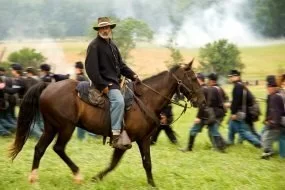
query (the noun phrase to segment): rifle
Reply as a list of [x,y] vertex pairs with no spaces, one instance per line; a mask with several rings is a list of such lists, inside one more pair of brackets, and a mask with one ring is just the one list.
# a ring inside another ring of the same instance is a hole
[[3,58],[6,51],[6,47],[4,47],[0,54],[0,62],[1,62]]

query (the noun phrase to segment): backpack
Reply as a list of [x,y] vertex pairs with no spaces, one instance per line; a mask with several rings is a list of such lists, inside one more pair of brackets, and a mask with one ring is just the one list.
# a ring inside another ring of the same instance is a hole
[[207,107],[204,109],[206,116],[207,119],[204,122],[204,123],[209,125],[214,123],[218,121],[223,119],[225,115],[225,110],[223,106],[224,101],[222,97],[222,93],[220,88],[215,86],[212,87],[212,88],[217,90],[219,94],[219,99],[221,103],[220,108],[216,109],[212,107],[209,106],[209,103],[213,95],[212,93],[213,93],[211,89],[208,87],[206,87],[208,92],[207,101]]
[[[285,93],[283,92],[284,93],[281,92],[276,94],[280,95],[282,97],[284,108],[284,113],[285,111]],[[281,116],[281,122],[280,123],[282,127],[285,127],[285,116]]]
[[[242,102],[243,108],[243,110],[246,114],[246,107],[248,107],[248,114],[250,115],[250,119],[254,122],[255,122],[259,120],[259,116],[261,115],[261,110],[258,102],[257,102],[255,97],[254,96],[245,85],[242,84],[243,88],[244,88],[243,93],[243,104]],[[252,105],[248,105],[248,103],[246,101],[247,97],[247,93],[249,93],[251,95],[252,99]]]

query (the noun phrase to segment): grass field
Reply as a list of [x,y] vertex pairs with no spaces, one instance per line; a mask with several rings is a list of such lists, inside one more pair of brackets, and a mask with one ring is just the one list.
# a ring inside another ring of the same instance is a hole
[[[211,190],[215,189],[254,190],[264,189],[281,190],[285,189],[285,172],[284,168],[285,160],[277,156],[268,161],[260,159],[261,151],[246,142],[228,148],[225,155],[212,150],[205,130],[198,136],[193,153],[182,153],[176,149],[185,146],[188,138],[188,132],[196,113],[196,109],[190,109],[174,126],[179,142],[178,146],[171,145],[163,132],[157,144],[151,148],[154,179],[159,189],[174,190],[187,189],[200,189]],[[13,138],[0,138],[0,190],[15,190],[42,189],[47,190],[60,189],[64,190],[75,189],[106,189],[110,190],[115,189],[151,189],[147,184],[145,174],[137,146],[134,144],[133,148],[127,152],[117,169],[105,178],[103,182],[95,183],[91,182],[91,177],[106,167],[111,158],[112,150],[109,146],[103,146],[101,139],[95,139],[91,137],[81,142],[74,136],[67,147],[67,153],[80,168],[85,178],[83,185],[77,185],[72,182],[71,172],[59,157],[55,154],[50,146],[42,160],[39,171],[40,179],[38,183],[32,186],[26,181],[31,167],[36,140],[30,139],[13,164],[7,157],[7,149]],[[244,73],[244,78],[249,80],[264,79],[266,74],[275,74],[278,68],[285,68],[285,44],[279,44],[260,47],[253,47],[241,48],[242,59],[246,66]],[[5,46],[7,50],[4,59],[11,52],[23,47],[31,47],[39,49],[52,60],[63,60],[61,64],[65,70],[67,65],[72,67],[72,63],[78,60],[84,60],[84,51],[87,47],[88,41],[40,42],[11,42],[0,45],[0,50]],[[166,69],[164,62],[170,57],[167,49],[147,44],[140,44],[132,53],[134,70],[144,77],[148,76]],[[180,49],[186,61],[198,56],[198,49]],[[263,85],[252,88],[253,93],[261,99],[267,96]],[[227,136],[227,117],[221,127],[222,135]],[[174,107],[174,112],[176,116],[180,114],[181,108]],[[227,92],[231,92],[231,86],[225,86]],[[263,127],[260,121],[257,125],[259,130]],[[264,113],[264,102],[260,103]]]
[[[177,146],[170,144],[164,133],[161,134],[157,144],[151,147],[154,179],[159,189],[167,190],[194,189],[214,189],[257,190],[264,189],[281,190],[285,188],[285,173],[284,169],[285,159],[282,159],[277,156],[269,160],[260,160],[261,151],[246,142],[228,148],[226,154],[218,153],[211,149],[210,143],[207,137],[206,128],[198,137],[193,152],[187,153],[182,153],[176,149],[185,146],[187,141],[189,128],[197,111],[194,108],[187,111],[188,112],[173,125],[179,139],[179,145]],[[31,167],[34,149],[36,141],[31,138],[27,143],[17,159],[12,164],[6,155],[8,145],[14,140],[11,138],[0,138],[0,150],[2,153],[0,156],[0,189],[6,190],[15,189],[23,190],[34,189],[42,189],[46,190],[59,189],[65,190],[70,189],[106,189],[110,190],[115,189],[152,189],[147,185],[146,178],[137,146],[134,144],[133,148],[127,152],[118,167],[105,178],[102,182],[96,183],[91,182],[91,178],[100,171],[106,167],[110,160],[112,149],[108,146],[103,146],[101,139],[96,139],[89,137],[83,141],[78,141],[75,135],[67,146],[67,153],[75,162],[80,167],[81,171],[85,178],[84,183],[79,185],[73,183],[71,172],[61,159],[54,153],[50,145],[42,160],[39,171],[40,181],[34,185],[30,185],[27,180],[29,172]],[[261,97],[265,96],[264,88],[260,87],[256,87],[252,89],[256,96]],[[221,128],[222,133],[226,138],[227,130],[227,117]],[[181,108],[174,106],[174,111],[175,115],[179,115]],[[261,129],[262,125],[259,121],[257,125],[258,129]],[[231,87],[227,86],[225,91],[230,91]],[[261,102],[262,109],[264,110],[264,102]]]

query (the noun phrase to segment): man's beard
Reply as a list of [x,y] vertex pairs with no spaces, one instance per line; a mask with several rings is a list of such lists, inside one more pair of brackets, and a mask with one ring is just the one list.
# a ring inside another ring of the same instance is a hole
[[111,39],[111,32],[107,33],[108,32],[104,32],[100,33],[99,31],[99,36],[103,38],[104,39]]

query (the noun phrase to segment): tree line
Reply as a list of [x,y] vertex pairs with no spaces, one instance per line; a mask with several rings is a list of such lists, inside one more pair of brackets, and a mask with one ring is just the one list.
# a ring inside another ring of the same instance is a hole
[[[0,39],[12,38],[21,36],[34,38],[41,37],[50,37],[59,38],[73,36],[83,36],[87,35],[91,26],[96,20],[98,16],[104,16],[127,17],[130,11],[133,18],[147,22],[154,31],[161,26],[173,24],[173,19],[181,19],[186,14],[190,12],[200,11],[206,9],[214,4],[221,4],[227,0],[223,0],[158,0],[154,2],[150,0],[142,1],[121,1],[120,7],[122,8],[118,9],[118,2],[114,0],[83,0],[79,1],[69,0],[13,0],[1,0],[0,13]],[[273,37],[285,37],[285,0],[250,0],[242,10],[239,16],[246,22],[256,31],[264,36]]]

